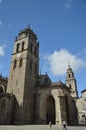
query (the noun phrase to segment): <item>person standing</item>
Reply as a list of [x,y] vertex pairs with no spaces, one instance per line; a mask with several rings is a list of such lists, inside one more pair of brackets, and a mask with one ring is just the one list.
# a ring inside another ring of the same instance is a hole
[[63,130],[67,130],[67,128],[66,125],[67,127],[66,121],[63,121]]
[[51,130],[51,129],[52,124],[50,120],[49,122],[49,126],[50,130]]

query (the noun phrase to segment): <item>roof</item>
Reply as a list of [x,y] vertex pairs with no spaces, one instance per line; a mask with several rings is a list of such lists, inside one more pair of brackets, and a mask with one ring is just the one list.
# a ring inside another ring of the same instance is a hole
[[85,89],[80,92],[82,93],[86,92],[86,89]]
[[63,88],[68,90],[70,93],[70,89],[66,86],[67,85],[60,81],[57,82],[53,82],[51,85],[51,87],[58,87],[63,89]]
[[8,78],[1,75],[0,74],[0,79],[3,80],[8,81]]
[[59,80],[58,82],[54,82],[53,81],[52,86],[60,85],[58,86],[65,86],[65,84]]
[[43,87],[47,87],[51,85],[52,81],[51,80],[47,74],[43,75],[39,75],[37,82],[37,86]]

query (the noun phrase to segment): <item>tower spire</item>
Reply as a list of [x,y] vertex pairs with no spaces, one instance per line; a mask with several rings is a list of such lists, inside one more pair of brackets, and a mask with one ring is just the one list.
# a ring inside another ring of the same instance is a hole
[[75,98],[76,100],[78,98],[78,94],[77,87],[76,80],[74,76],[74,73],[71,67],[70,66],[69,62],[68,61],[68,66],[66,74],[66,86],[70,89],[71,93],[71,96]]

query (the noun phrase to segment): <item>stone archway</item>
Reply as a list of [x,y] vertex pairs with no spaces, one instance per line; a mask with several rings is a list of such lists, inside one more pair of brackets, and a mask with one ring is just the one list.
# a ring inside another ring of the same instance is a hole
[[50,95],[47,99],[46,104],[46,120],[47,124],[48,124],[50,120],[52,124],[55,124],[55,101],[53,97],[51,96]]

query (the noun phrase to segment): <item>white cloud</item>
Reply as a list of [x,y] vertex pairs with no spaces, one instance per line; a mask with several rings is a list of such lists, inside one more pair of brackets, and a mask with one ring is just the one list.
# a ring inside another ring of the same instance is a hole
[[0,45],[0,56],[4,56],[5,52],[5,50],[4,50],[6,46],[5,45],[3,46]]
[[63,75],[65,74],[68,66],[68,61],[70,64],[70,65],[74,72],[80,69],[81,68],[85,67],[86,65],[86,61],[84,61],[80,58],[79,58],[72,54],[67,50],[65,49],[60,49],[62,50],[58,51],[57,50],[52,53],[52,54],[45,56],[45,61],[46,61],[43,69],[45,69],[47,71],[51,72],[54,76]]
[[64,5],[64,9],[70,9],[72,5],[72,0],[66,0],[65,4]]

